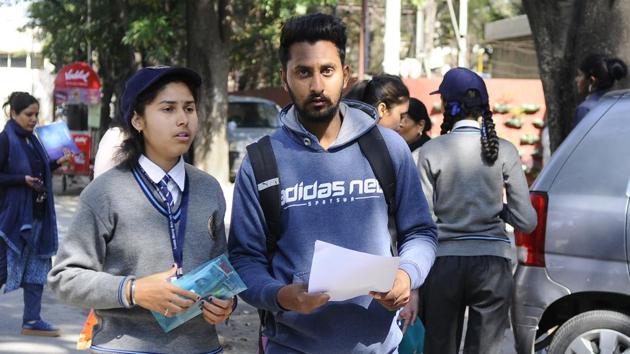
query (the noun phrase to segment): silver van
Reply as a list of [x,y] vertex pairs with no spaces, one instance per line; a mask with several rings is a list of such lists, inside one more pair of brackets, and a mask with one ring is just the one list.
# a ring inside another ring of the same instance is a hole
[[278,115],[280,108],[277,104],[272,101],[262,98],[242,96],[231,96],[228,97],[228,129],[227,133],[229,146],[229,157],[230,179],[233,182],[241,164],[242,160],[246,153],[246,146],[264,136],[271,133],[280,126]]
[[609,92],[571,133],[551,158],[531,188],[531,200],[538,213],[538,226],[532,234],[515,233],[518,263],[514,277],[515,283],[511,316],[516,348],[518,354],[530,354],[534,352],[557,354],[616,353],[630,354],[630,212],[630,90]]

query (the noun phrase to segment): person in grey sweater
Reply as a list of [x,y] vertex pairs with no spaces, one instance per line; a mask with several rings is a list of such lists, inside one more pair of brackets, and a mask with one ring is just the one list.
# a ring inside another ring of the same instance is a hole
[[[234,300],[201,299],[194,293],[175,286],[168,281],[226,252],[226,240],[224,226],[225,202],[220,186],[214,178],[190,165],[184,163],[182,156],[189,148],[198,128],[196,105],[201,78],[193,71],[185,68],[153,67],[140,70],[127,81],[122,100],[122,108],[128,139],[123,143],[120,164],[93,181],[81,194],[78,210],[62,243],[57,258],[48,278],[52,290],[62,301],[78,306],[94,309],[98,322],[94,329],[91,353],[218,353],[222,351],[214,325],[227,319],[233,309]],[[203,313],[166,334],[149,311],[157,312],[169,317],[184,311],[195,304],[201,307]]]
[[[510,242],[505,229],[505,223],[525,232],[531,232],[536,226],[536,214],[531,204],[527,185],[517,150],[509,141],[498,138],[493,122],[485,83],[477,74],[465,68],[456,68],[447,72],[438,90],[445,108],[441,135],[424,144],[420,151],[419,166],[423,190],[438,229],[437,258],[422,289],[423,321],[426,327],[425,354],[458,354],[462,335],[464,312],[468,306],[468,321],[464,349],[465,353],[499,354],[507,323],[512,289],[512,277],[510,255]],[[505,188],[507,204],[502,202]]]

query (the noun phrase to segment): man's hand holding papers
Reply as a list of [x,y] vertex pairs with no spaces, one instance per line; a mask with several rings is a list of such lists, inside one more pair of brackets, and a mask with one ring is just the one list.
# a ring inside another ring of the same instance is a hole
[[302,283],[295,283],[282,287],[279,291],[277,297],[278,304],[284,309],[304,314],[308,314],[327,303],[331,297],[323,292],[307,293],[307,285]]
[[370,292],[370,295],[382,305],[390,311],[395,311],[406,305],[409,301],[411,289],[411,283],[409,275],[405,271],[398,269],[396,275],[393,287],[389,292]]

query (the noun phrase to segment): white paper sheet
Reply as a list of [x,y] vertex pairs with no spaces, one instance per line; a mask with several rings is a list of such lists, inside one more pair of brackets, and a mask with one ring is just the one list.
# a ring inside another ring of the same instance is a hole
[[391,290],[399,264],[399,257],[378,256],[343,248],[317,239],[315,246],[308,285],[308,293],[324,292],[330,295],[330,301],[342,301],[362,295],[368,295],[370,291],[385,292]]

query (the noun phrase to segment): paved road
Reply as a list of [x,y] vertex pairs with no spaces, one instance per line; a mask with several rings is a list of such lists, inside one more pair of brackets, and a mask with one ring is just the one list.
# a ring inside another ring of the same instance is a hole
[[[37,337],[20,335],[22,311],[23,310],[22,291],[18,290],[8,294],[0,294],[0,354],[18,354],[22,353],[41,354],[86,353],[75,349],[76,341],[88,311],[60,304],[46,288],[44,295],[42,315],[44,319],[48,320],[61,328],[62,336],[58,338]],[[241,301],[238,309],[228,325],[220,325],[218,329],[220,339],[225,349],[224,353],[229,354],[255,353],[258,324],[258,317],[255,309]],[[70,221],[78,206],[78,193],[86,182],[79,179],[77,184],[71,185],[68,191],[55,197],[60,237],[62,243]],[[514,353],[511,330],[506,330],[506,337],[503,343],[503,354],[509,354]],[[228,207],[231,203],[231,186],[226,186],[225,191]],[[56,190],[60,189],[59,181],[56,181]]]

